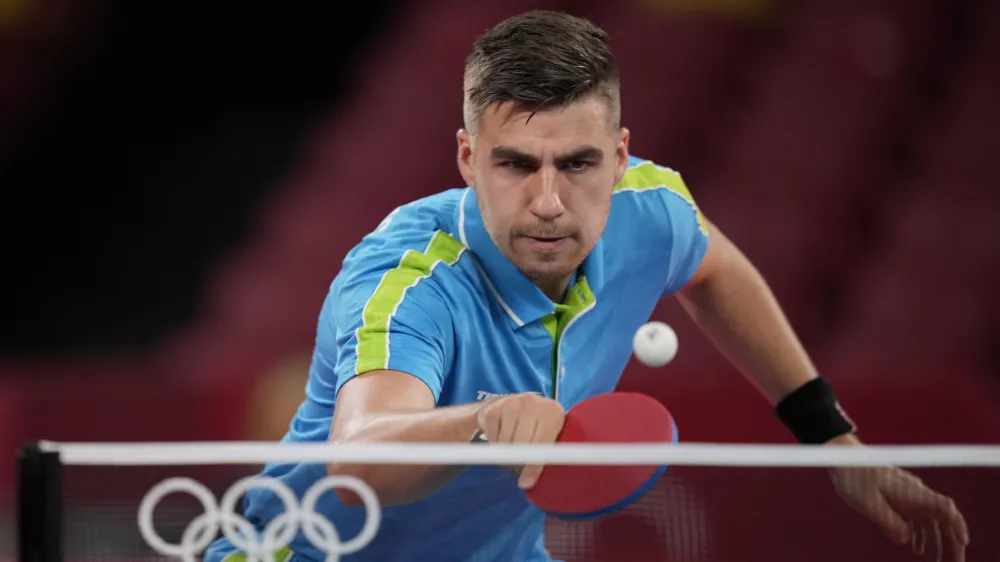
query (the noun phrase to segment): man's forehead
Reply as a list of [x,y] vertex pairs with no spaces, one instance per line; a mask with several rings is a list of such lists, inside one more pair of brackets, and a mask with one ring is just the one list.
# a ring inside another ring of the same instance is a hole
[[483,125],[504,129],[519,129],[534,128],[538,129],[567,127],[604,128],[610,131],[612,127],[611,115],[607,104],[595,96],[589,96],[570,104],[538,108],[506,101],[494,102],[483,111]]
[[479,133],[481,144],[484,140],[488,148],[495,146],[517,146],[529,151],[545,148],[565,150],[571,150],[580,145],[602,144],[614,136],[610,118],[606,105],[595,99],[587,99],[569,105],[542,109],[537,111],[507,102],[498,102],[488,107],[484,113]]

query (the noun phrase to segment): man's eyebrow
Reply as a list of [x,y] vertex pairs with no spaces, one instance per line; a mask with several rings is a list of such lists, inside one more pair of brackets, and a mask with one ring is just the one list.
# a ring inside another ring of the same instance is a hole
[[492,158],[496,160],[515,160],[533,162],[537,163],[540,159],[536,156],[527,153],[516,148],[505,146],[498,146],[491,149],[490,153]]
[[[556,163],[563,163],[576,160],[598,160],[602,159],[604,155],[604,151],[597,147],[593,146],[583,146],[556,157]],[[537,163],[541,160],[536,156],[515,148],[506,146],[498,146],[491,149],[490,153],[492,158],[498,160],[517,160]]]
[[604,151],[597,147],[591,146],[585,146],[573,150],[556,158],[557,163],[562,163],[579,160],[601,160],[604,156]]

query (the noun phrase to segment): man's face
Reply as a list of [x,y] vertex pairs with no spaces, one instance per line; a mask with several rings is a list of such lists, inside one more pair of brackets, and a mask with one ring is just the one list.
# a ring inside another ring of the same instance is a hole
[[509,104],[495,104],[485,109],[475,138],[463,130],[458,133],[460,170],[467,184],[475,190],[486,229],[499,250],[526,275],[547,292],[563,283],[584,260],[601,236],[609,213],[613,188],[621,179],[627,167],[628,130],[612,128],[607,106],[599,97],[588,97],[567,107],[540,111],[528,119],[530,112]]

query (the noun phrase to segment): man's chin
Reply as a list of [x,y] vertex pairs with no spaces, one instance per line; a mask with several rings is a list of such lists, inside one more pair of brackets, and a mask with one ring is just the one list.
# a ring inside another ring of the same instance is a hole
[[571,276],[577,267],[560,260],[559,262],[544,262],[540,263],[536,261],[532,263],[523,264],[519,264],[518,267],[530,280],[537,282],[554,281],[564,279]]

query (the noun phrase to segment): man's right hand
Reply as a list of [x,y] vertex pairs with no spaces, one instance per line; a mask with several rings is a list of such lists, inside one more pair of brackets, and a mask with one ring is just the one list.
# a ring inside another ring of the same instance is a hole
[[[563,428],[566,412],[559,402],[534,393],[519,393],[504,396],[491,400],[482,406],[477,413],[477,424],[484,433],[487,440],[492,443],[530,443],[553,444]],[[535,485],[543,469],[543,465],[529,465],[524,467],[519,476],[519,488],[530,489]]]

